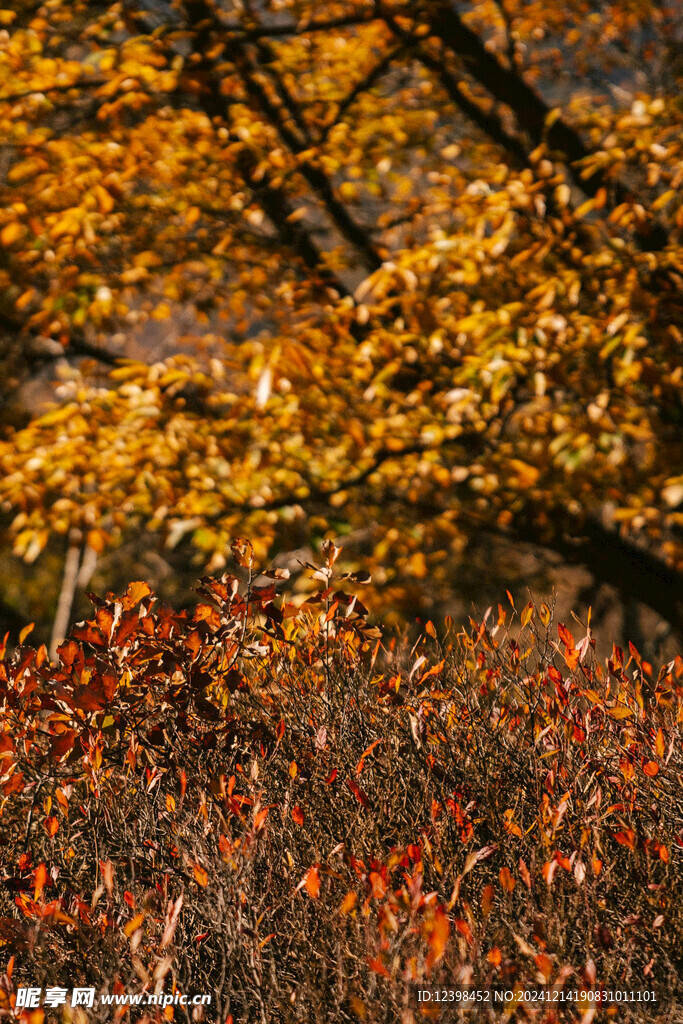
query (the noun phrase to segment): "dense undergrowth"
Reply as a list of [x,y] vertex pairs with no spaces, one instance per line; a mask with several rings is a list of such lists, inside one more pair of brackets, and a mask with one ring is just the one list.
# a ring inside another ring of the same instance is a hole
[[74,628],[55,663],[23,642],[0,661],[0,1019],[14,1018],[17,985],[92,985],[99,993],[207,992],[211,1007],[134,1010],[104,1008],[24,1012],[24,1021],[113,1019],[305,1022],[494,1019],[485,1006],[469,1014],[418,1001],[417,988],[649,989],[658,1001],[600,1008],[585,1002],[517,1006],[515,1020],[673,1021],[683,994],[683,906],[675,894],[683,845],[682,745],[683,663],[680,658],[656,672],[633,648],[626,656],[616,646],[607,665],[596,664],[589,623],[576,640],[546,607],[489,611],[480,623],[428,625],[411,651],[381,636],[358,596],[364,575],[334,578],[335,547],[326,545],[324,567],[311,567],[320,589],[302,605],[289,604],[278,572],[257,574],[248,542],[235,543],[239,577],[204,578],[195,613],[178,613],[157,603],[145,583],[132,583],[123,598],[96,599],[93,619]]

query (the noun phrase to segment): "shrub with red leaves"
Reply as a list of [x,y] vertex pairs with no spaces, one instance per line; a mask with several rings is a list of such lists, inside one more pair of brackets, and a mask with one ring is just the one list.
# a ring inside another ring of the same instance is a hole
[[[175,1019],[223,1021],[419,1021],[436,1009],[417,1002],[417,987],[652,990],[658,1002],[620,1004],[618,1020],[666,1021],[682,996],[683,908],[675,885],[683,842],[682,750],[683,662],[680,658],[655,673],[634,648],[596,664],[590,623],[578,640],[545,607],[486,617],[463,628],[428,625],[410,652],[385,642],[353,588],[365,582],[363,574],[334,578],[335,547],[327,544],[323,568],[309,567],[320,588],[302,604],[287,601],[280,570],[257,572],[248,541],[234,545],[240,575],[202,579],[193,613],[163,607],[143,582],[132,583],[123,597],[94,598],[94,616],[74,628],[55,662],[24,643],[0,660],[0,943],[6,960],[0,986],[0,1017],[13,1017],[17,985],[93,985],[98,993],[205,992],[213,996],[210,1008],[174,1007]],[[540,1021],[587,1019],[588,1003],[559,1003],[526,1011]],[[166,1020],[161,1010],[144,1009],[137,1020]]]

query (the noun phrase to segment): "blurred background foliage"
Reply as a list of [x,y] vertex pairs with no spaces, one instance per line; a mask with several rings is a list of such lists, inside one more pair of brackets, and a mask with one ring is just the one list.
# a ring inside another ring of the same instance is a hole
[[179,608],[198,574],[223,570],[234,535],[249,534],[259,557],[294,570],[328,538],[342,545],[344,565],[373,572],[372,606],[394,627],[494,603],[508,590],[522,602],[558,590],[558,614],[592,612],[604,635],[629,637],[652,659],[667,656],[681,627],[681,396],[683,171],[680,8],[674,3],[500,0],[331,3],[131,0],[110,3],[18,2],[0,12],[0,451],[2,527],[0,629],[36,620],[36,639],[56,641],[70,619],[84,617],[87,589],[106,592],[142,576]]

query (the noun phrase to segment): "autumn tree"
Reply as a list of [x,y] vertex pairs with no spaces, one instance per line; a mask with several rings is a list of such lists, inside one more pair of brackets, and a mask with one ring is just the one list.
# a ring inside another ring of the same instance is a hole
[[0,13],[0,129],[2,137],[0,296],[8,391],[51,362],[63,360],[56,407],[45,415],[9,417],[0,453],[0,492],[15,555],[34,562],[53,536],[64,537],[75,567],[141,529],[216,571],[223,568],[231,537],[248,531],[262,556],[329,536],[343,536],[374,565],[389,602],[400,602],[411,585],[446,591],[476,534],[531,540],[578,562],[680,627],[681,431],[681,70],[674,45],[681,18],[676,6],[643,2],[523,4],[513,0],[330,3],[127,0],[112,4],[20,2]]

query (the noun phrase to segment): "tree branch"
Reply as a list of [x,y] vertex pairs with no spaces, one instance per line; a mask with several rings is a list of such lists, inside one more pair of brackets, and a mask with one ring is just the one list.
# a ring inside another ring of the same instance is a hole
[[[581,169],[576,165],[593,153],[581,139],[580,133],[561,117],[548,124],[551,108],[514,68],[506,68],[494,54],[487,50],[481,38],[463,22],[456,10],[448,0],[426,0],[418,9],[433,36],[439,37],[443,44],[462,60],[468,73],[501,102],[512,108],[521,126],[528,134],[535,148],[544,141],[550,149],[562,153],[574,181],[586,194],[593,196],[603,187],[612,195],[614,207],[629,199],[630,191],[623,182],[609,178],[600,168],[586,178],[581,177]],[[650,248],[662,248],[669,236],[661,224],[649,224],[641,238],[642,243]],[[394,12],[386,8],[382,0],[376,0],[376,10],[388,23]]]
[[315,19],[294,24],[268,26],[260,25],[250,27],[234,23],[222,22],[221,27],[224,31],[241,36],[247,41],[270,38],[297,36],[309,33],[334,29],[366,25],[379,18],[370,6],[365,13],[342,16],[326,20],[320,19]]
[[[332,184],[324,172],[310,161],[305,159],[298,167],[299,172],[321,200],[334,223],[344,238],[351,244],[361,257],[367,269],[373,271],[379,269],[383,261],[371,242],[368,230],[354,220],[342,202],[336,197]],[[306,145],[298,140],[296,136],[282,119],[263,86],[257,79],[254,66],[245,54],[243,80],[248,92],[278,131],[283,142],[296,156],[304,152]],[[295,100],[280,80],[277,93],[286,97],[287,109],[297,125],[301,119]]]
[[[37,361],[48,360],[65,357],[71,353],[94,359],[99,362],[113,367],[117,365],[121,357],[105,348],[88,342],[77,328],[70,327],[69,341],[65,348],[60,347],[60,351],[50,351],[46,348],[33,354],[33,359]],[[0,328],[11,334],[20,335],[26,330],[25,325],[4,313],[0,313]],[[31,336],[39,342],[43,336],[32,331]]]

